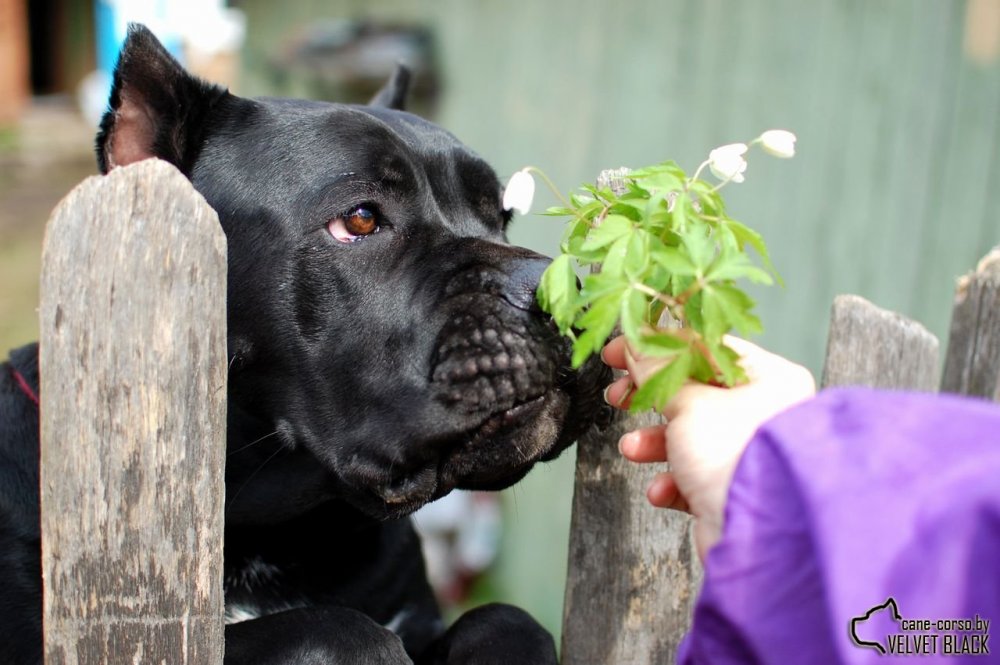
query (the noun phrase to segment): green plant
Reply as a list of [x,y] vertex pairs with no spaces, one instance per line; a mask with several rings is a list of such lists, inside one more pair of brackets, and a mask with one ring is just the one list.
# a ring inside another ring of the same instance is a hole
[[[631,409],[662,408],[688,379],[730,387],[746,380],[736,353],[725,344],[724,336],[732,330],[748,336],[762,331],[752,300],[736,283],[740,280],[769,284],[779,277],[771,264],[763,237],[729,216],[719,190],[729,182],[742,182],[747,165],[745,154],[754,144],[779,157],[793,156],[795,135],[783,130],[770,130],[748,144],[738,143],[715,148],[690,178],[674,161],[635,170],[624,177],[624,191],[618,194],[607,187],[583,186],[581,192],[562,198],[563,204],[545,214],[570,217],[559,255],[545,271],[538,290],[538,303],[552,316],[560,331],[573,340],[573,366],[578,366],[602,348],[617,324],[636,353],[665,359],[665,366],[631,396]],[[504,206],[525,213],[535,190],[531,172],[551,183],[540,170],[530,167],[513,175],[505,191]],[[600,264],[600,270],[578,279],[578,268]],[[715,185],[699,178],[707,167],[721,182]],[[762,267],[752,261],[747,248],[755,250]]]

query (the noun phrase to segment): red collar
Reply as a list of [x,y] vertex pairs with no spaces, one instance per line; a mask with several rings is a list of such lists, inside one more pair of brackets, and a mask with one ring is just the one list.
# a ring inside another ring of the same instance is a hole
[[17,369],[10,365],[10,373],[21,390],[36,406],[40,405],[39,399],[37,394],[24,377]]

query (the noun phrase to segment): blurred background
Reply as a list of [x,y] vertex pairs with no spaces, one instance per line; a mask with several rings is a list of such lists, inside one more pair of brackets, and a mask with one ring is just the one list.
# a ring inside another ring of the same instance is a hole
[[[954,281],[1000,240],[1000,0],[623,0],[615,4],[593,0],[436,0],[244,0],[187,2],[159,0],[0,0],[0,350],[35,339],[39,255],[45,220],[60,197],[95,169],[91,143],[124,20],[146,20],[188,67],[245,95],[281,95],[364,102],[402,58],[418,73],[413,109],[445,126],[493,164],[503,179],[526,164],[542,167],[564,191],[592,180],[604,167],[638,167],[670,158],[693,170],[717,144],[751,140],[766,128],[786,128],[799,134],[798,155],[790,162],[751,153],[746,182],[726,189],[731,215],[763,233],[787,286],[753,290],[766,331],[759,342],[818,371],[825,347],[828,310],[835,294],[852,292],[919,320],[945,343]],[[453,597],[465,603],[497,598],[524,606],[558,634],[561,614],[574,455],[566,454],[502,496],[499,509],[470,507],[474,563],[457,563],[460,588]],[[548,254],[556,252],[563,222],[532,214],[515,221],[510,239]],[[444,530],[443,547],[462,540]],[[555,201],[541,191],[535,209]],[[492,556],[498,523],[503,535]]]

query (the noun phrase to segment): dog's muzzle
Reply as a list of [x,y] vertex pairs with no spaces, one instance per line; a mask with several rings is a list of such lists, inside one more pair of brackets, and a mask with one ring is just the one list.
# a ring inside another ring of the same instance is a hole
[[577,372],[570,368],[571,346],[536,303],[535,288],[549,260],[516,247],[522,254],[504,262],[502,270],[486,264],[451,272],[438,309],[440,326],[430,351],[428,389],[440,417],[421,440],[407,442],[405,450],[397,450],[390,463],[365,455],[379,470],[366,475],[376,482],[367,485],[388,517],[403,515],[457,488],[499,490],[521,479],[537,461],[553,459],[592,423],[607,371],[599,361]]

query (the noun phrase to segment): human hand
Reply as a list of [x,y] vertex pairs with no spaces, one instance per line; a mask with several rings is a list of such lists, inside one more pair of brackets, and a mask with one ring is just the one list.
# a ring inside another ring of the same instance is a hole
[[[721,388],[693,382],[683,386],[662,411],[668,423],[627,433],[620,439],[619,446],[624,457],[639,463],[669,462],[669,470],[657,473],[647,490],[647,499],[655,506],[691,512],[695,519],[695,536],[700,558],[720,539],[725,501],[734,470],[746,446],[759,426],[785,409],[815,394],[815,380],[805,368],[745,340],[728,336],[725,343],[738,352],[749,382],[733,388]],[[605,399],[614,406],[627,409],[632,389],[641,385],[665,363],[664,359],[636,357],[627,346],[625,338],[620,336],[608,343],[602,353],[603,360],[613,368],[627,369],[628,374],[612,383],[605,392]]]

